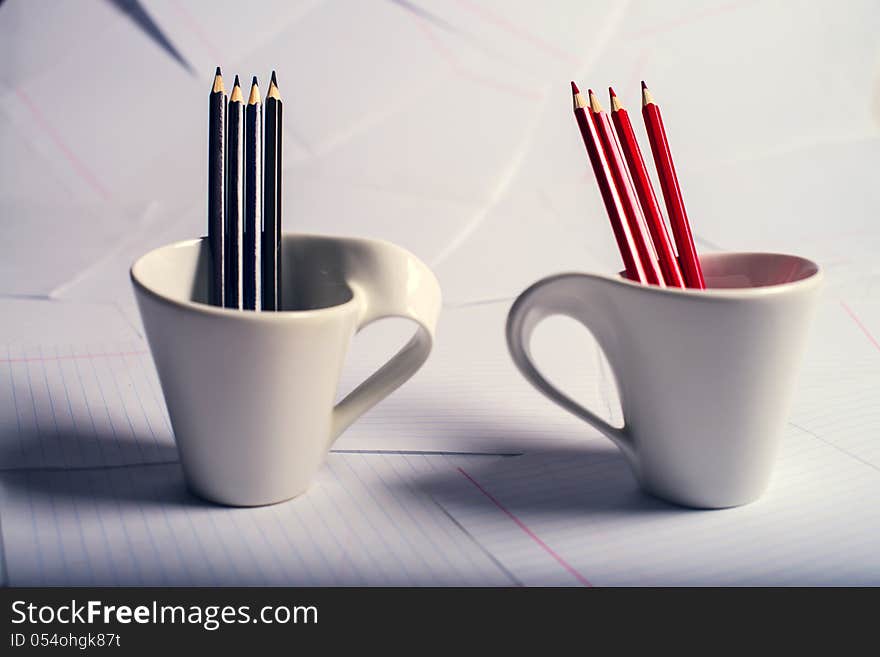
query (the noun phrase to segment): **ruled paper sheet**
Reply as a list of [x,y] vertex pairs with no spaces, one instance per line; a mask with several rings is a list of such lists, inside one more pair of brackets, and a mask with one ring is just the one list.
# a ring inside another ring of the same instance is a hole
[[425,482],[438,501],[524,585],[557,586],[880,585],[880,471],[791,426],[786,431],[781,456],[769,491],[758,502],[734,509],[705,511],[678,508],[641,493],[623,460],[615,451],[587,449],[514,457],[472,468],[460,466],[454,474],[442,473]]
[[0,511],[5,555],[11,586],[68,585],[166,585],[289,586],[342,585],[511,586],[518,582],[415,484],[421,477],[496,457],[455,457],[416,455],[332,454],[305,496],[278,505],[247,509],[226,508],[201,501],[187,493],[178,465],[162,465],[73,470],[34,470],[0,473]]
[[[439,322],[435,347],[426,365],[406,384],[356,422],[336,443],[335,448],[379,447],[385,449],[429,449],[506,453],[545,449],[557,443],[603,440],[596,431],[564,412],[538,392],[519,374],[508,353],[504,331],[509,302],[502,302],[444,309]],[[586,330],[571,320],[550,318],[535,331],[533,353],[552,381],[613,422],[619,423],[621,416],[611,371]],[[364,333],[362,342],[355,340],[343,379],[342,390],[353,386],[403,342],[402,335],[413,330],[403,322],[386,328],[379,324]]]
[[[159,381],[146,342],[136,338],[124,341],[92,341],[81,344],[34,344],[24,341],[0,346],[0,469],[43,467],[89,467],[177,461],[177,452]],[[441,317],[435,350],[422,372],[351,426],[333,447],[338,450],[406,450],[508,454],[574,440],[600,440],[595,432],[558,409],[520,377],[508,355],[504,335],[507,306],[504,302],[471,308],[449,309]],[[549,321],[536,335],[535,356],[560,378],[561,385],[616,421],[620,416],[610,372],[585,332],[569,321]],[[403,320],[376,324],[354,338],[339,388],[339,397],[358,384],[405,343],[413,328]],[[82,332],[97,331],[103,314],[91,322],[83,320]],[[117,314],[117,321],[130,335],[134,334]]]
[[880,361],[880,304],[875,296],[855,296],[845,300],[828,295],[820,306],[805,357],[798,388],[789,420],[794,426],[841,451],[880,469]]
[[86,344],[8,345],[0,348],[0,470],[31,467],[82,467],[177,461],[177,453],[163,397],[147,345],[142,339],[126,341],[91,342]]

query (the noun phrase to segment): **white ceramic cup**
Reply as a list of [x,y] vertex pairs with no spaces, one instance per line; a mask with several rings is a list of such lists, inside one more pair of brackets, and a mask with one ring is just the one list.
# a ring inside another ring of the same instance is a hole
[[[703,508],[723,508],[749,503],[761,495],[769,481],[822,278],[820,268],[815,263],[795,256],[755,253],[723,253],[700,257],[708,289],[704,291],[643,286],[621,278],[576,273],[556,275],[539,281],[523,292],[512,306],[507,323],[508,348],[519,370],[538,390],[609,437],[623,453],[643,490],[677,504]],[[608,359],[617,384],[624,421],[622,428],[613,426],[550,384],[537,368],[528,348],[536,325],[550,315],[567,315],[590,330]]]
[[[428,267],[406,250],[389,243],[374,240],[286,234],[282,242],[284,270],[282,309],[297,308],[275,312],[238,311],[208,305],[210,256],[206,238],[167,245],[142,256],[131,268],[131,279],[170,416],[186,480],[193,491],[203,497],[226,505],[247,506],[270,504],[291,498],[305,491],[334,441],[354,420],[410,378],[428,358],[441,305],[440,285]],[[334,406],[339,377],[352,336],[372,321],[391,316],[411,319],[417,326],[414,336],[391,360]]]

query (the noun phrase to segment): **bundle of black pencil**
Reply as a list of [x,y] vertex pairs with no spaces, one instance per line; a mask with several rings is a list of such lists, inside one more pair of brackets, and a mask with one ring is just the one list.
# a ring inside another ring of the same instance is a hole
[[237,75],[231,96],[227,99],[219,66],[216,71],[210,99],[208,198],[209,226],[208,230],[211,259],[211,303],[233,309],[281,310],[281,176],[282,106],[274,70],[267,95],[265,131],[263,127],[262,104],[256,77],[254,77],[248,102],[245,106]]

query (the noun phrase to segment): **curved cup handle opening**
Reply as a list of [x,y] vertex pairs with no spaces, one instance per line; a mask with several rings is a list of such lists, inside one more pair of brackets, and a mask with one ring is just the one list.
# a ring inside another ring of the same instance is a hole
[[[572,285],[582,286],[592,278],[574,274],[547,278],[533,285],[517,298],[508,315],[506,333],[509,351],[516,366],[526,379],[537,389],[550,399],[577,417],[583,420],[612,440],[631,462],[634,458],[634,447],[624,419],[624,426],[619,428],[612,425],[603,418],[589,410],[553,385],[540,371],[534,361],[531,351],[531,340],[536,327],[546,318],[559,315],[576,320],[596,337],[583,310],[584,300],[570,292]],[[613,372],[613,363],[608,359]]]
[[416,331],[409,341],[389,360],[336,404],[333,410],[328,448],[355,420],[403,384],[417,372],[428,358],[433,345],[435,328],[441,305],[440,285],[431,271],[422,263],[401,249],[398,256],[406,259],[406,266],[401,270],[407,272],[407,280],[402,282],[400,268],[373,265],[356,274],[349,284],[356,297],[362,299],[362,309],[357,328],[358,332],[375,321],[396,317],[410,320],[416,324]]
[[[431,330],[420,322],[415,333],[409,341],[388,361],[334,406],[330,439],[331,443],[360,416],[390,394],[413,376],[428,358],[433,344],[433,335]],[[358,327],[359,331],[372,322],[366,322]],[[392,317],[386,316],[372,321]]]

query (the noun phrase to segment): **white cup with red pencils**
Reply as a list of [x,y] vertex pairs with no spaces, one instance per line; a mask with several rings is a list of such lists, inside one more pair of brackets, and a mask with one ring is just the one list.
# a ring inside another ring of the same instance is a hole
[[[629,117],[611,89],[611,120],[590,90],[588,103],[572,81],[574,112],[624,264],[620,276],[580,273],[557,274],[537,282],[522,293],[510,309],[507,325],[508,348],[518,369],[542,393],[610,438],[620,448],[643,490],[671,502],[697,508],[726,508],[757,500],[769,482],[822,279],[819,265],[798,256],[767,253],[727,253],[699,256],[695,248],[660,111],[646,85],[642,83],[643,116],[672,232],[670,237]],[[569,397],[544,378],[529,352],[534,327],[550,315],[568,315],[589,329],[608,359],[616,381],[624,418],[624,425],[616,428]]]

